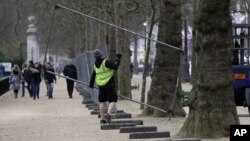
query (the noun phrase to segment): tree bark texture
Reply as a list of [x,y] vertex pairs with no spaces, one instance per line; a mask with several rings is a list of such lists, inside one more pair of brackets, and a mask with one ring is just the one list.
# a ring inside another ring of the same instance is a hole
[[[116,58],[116,32],[115,28],[114,28],[110,26],[108,26],[108,35],[107,40],[108,38],[107,44],[110,59],[115,60]],[[114,4],[114,0],[109,0],[109,10],[111,10],[107,13],[109,13],[109,19],[110,23],[112,23],[116,24],[115,21],[115,15]],[[116,72],[114,73],[115,81],[115,87],[117,91],[118,89],[118,73]]]
[[[116,38],[117,36],[116,45],[116,49],[117,53],[121,53],[123,55],[122,57],[120,66],[118,72],[118,93],[123,96],[130,98],[132,98],[131,92],[131,88],[130,69],[130,58],[129,53],[130,55],[129,43],[130,45],[128,34],[125,33],[127,32],[117,29],[116,30]],[[125,13],[126,13],[123,8],[123,1],[115,1],[115,20],[117,25],[123,28],[126,23],[126,21],[128,21]]]
[[[169,110],[173,102],[175,89],[177,81],[180,63],[180,53],[176,50],[162,45],[157,43],[156,47],[157,49],[155,61],[154,71],[152,77],[151,87],[148,93],[147,103],[163,109],[167,111]],[[159,25],[158,40],[172,45],[180,48],[182,42],[181,37],[181,7],[180,0],[163,0],[162,6],[160,10],[160,18]],[[174,106],[173,113],[177,116],[185,116],[185,112],[181,106],[180,91],[178,91],[176,100]],[[162,116],[167,116],[167,114],[156,110],[153,110],[147,107],[144,111],[145,114],[152,114],[157,117]]]
[[195,19],[195,23],[197,30],[197,38],[195,48],[197,55],[197,63],[194,83],[191,96],[189,98],[189,105],[190,111],[188,117],[178,135],[180,136],[187,137],[214,138],[228,136],[229,134],[229,127],[233,124],[239,124],[235,103],[233,99],[232,78],[231,70],[232,58],[232,51],[233,45],[231,31],[231,22],[229,6],[230,8],[230,0],[201,0],[198,6],[198,13]]
[[137,58],[138,50],[138,37],[137,36],[133,36],[134,44],[134,53],[133,51],[134,56],[133,61],[134,59],[133,63],[134,61],[133,67],[134,65],[133,72],[134,74],[138,74],[138,61],[137,60],[138,56]]
[[[195,80],[194,76],[195,77],[196,66],[197,62],[195,61],[197,61],[196,57],[197,55],[194,49],[196,44],[195,45],[196,39],[196,35],[197,31],[196,26],[197,25],[193,24],[192,35],[192,45],[193,43],[192,52],[192,59],[191,64],[192,62],[191,75],[191,81],[192,85],[194,80]],[[197,0],[193,0],[193,17],[196,17],[198,3]]]

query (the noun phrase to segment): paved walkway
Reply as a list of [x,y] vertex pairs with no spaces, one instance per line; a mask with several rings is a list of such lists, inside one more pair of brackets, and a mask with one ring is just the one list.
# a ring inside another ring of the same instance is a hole
[[[21,97],[19,92],[19,98],[15,99],[12,90],[0,97],[0,141],[119,141],[129,141],[127,133],[122,134],[117,130],[100,130],[100,125],[99,120],[96,115],[90,115],[90,111],[82,104],[82,96],[75,91],[74,90],[73,99],[69,99],[67,93],[65,80],[60,78],[54,88],[54,99],[48,100],[45,87],[44,82],[41,83],[40,99],[36,100],[31,99],[27,94],[25,97]],[[163,118],[141,117],[138,115],[142,112],[139,109],[139,105],[128,101],[118,101],[118,109],[122,109],[133,115],[133,119],[140,119],[144,121],[144,125],[149,126],[157,126],[159,131],[170,131],[172,137],[179,131],[186,118],[172,118],[170,122],[167,118]],[[133,90],[133,99],[138,100],[140,99],[140,90]],[[250,121],[249,117],[240,117],[241,124],[249,124]],[[248,114],[247,109],[240,107],[238,109],[239,114]],[[139,83],[141,76],[135,76],[133,82],[134,83]],[[186,90],[190,89],[190,85],[185,85]],[[224,141],[228,140],[228,138],[218,139]],[[148,140],[162,140],[160,139],[145,139]],[[184,109],[188,112],[187,108]]]
[[104,131],[100,130],[99,119],[95,116],[90,115],[90,111],[81,104],[83,98],[75,90],[73,94],[73,99],[69,99],[67,93],[66,87],[66,83],[64,79],[59,79],[57,84],[55,84],[54,91],[54,99],[49,101],[46,95],[45,97],[46,91],[44,83],[41,84],[40,100],[34,100],[30,98],[26,95],[25,97],[20,97],[20,92],[18,98],[14,100],[14,95],[12,90],[0,97],[0,141],[84,141],[90,141],[105,140],[110,141],[114,139],[128,139],[128,135],[118,133],[118,130],[108,131]]

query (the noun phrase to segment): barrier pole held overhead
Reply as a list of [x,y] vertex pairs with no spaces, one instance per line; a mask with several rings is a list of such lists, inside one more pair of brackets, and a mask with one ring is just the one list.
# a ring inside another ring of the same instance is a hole
[[45,63],[47,58],[47,54],[49,46],[51,35],[52,27],[54,22],[55,10],[57,9],[56,5],[53,10],[52,17],[49,29],[48,39],[46,45],[45,54],[44,55],[43,66]]
[[55,7],[55,9],[61,8],[74,13],[78,14],[91,19],[97,21],[108,25],[119,29],[130,33],[146,39],[156,42],[167,47],[169,47],[177,50],[183,53],[184,52],[183,49],[179,48],[169,44],[159,41],[155,40],[156,39],[149,38],[143,35],[139,34],[135,32],[121,27],[111,23],[105,21],[89,15],[85,14],[75,10],[69,8],[58,4],[56,4]]
[[[171,111],[166,111],[162,109],[148,104],[137,101],[124,96],[118,94],[118,96],[127,100],[134,102],[138,104],[141,104],[154,109],[165,113],[171,113]],[[89,84],[78,80],[67,77],[64,76],[50,71],[46,71],[47,73],[54,74],[60,77],[74,81],[80,83],[84,85],[87,85],[88,87]],[[93,88],[100,89],[96,87],[95,87]]]

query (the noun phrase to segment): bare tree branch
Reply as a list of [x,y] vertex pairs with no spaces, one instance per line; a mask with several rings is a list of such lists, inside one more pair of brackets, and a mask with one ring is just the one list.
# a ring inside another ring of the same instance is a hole
[[20,16],[19,5],[19,0],[17,0],[16,3],[16,9],[17,17],[17,21],[15,25],[15,30],[14,28],[15,32],[16,38],[18,40],[17,26],[18,26],[20,20]]

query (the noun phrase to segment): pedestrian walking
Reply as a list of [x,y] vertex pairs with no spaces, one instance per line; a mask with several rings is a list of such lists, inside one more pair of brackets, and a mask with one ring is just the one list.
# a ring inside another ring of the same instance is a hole
[[39,99],[39,87],[41,80],[41,70],[39,70],[39,64],[34,64],[34,63],[31,59],[29,62],[29,73],[31,73],[30,84],[31,82],[31,89],[33,100]]
[[41,72],[42,74],[42,64],[40,62],[36,62],[38,63],[35,63],[35,67],[39,70],[39,75],[38,80],[39,80],[37,93],[38,97],[40,94],[40,86],[42,78],[40,77],[42,77]]
[[27,83],[27,87],[29,94],[31,98],[34,96],[32,95],[33,93],[31,82],[32,76],[33,78],[33,73],[31,69],[32,68],[34,67],[34,64],[32,60],[31,59],[28,63],[27,68],[23,73],[24,73],[23,76],[24,81]]
[[[76,67],[72,62],[72,60],[70,60],[68,64],[68,65],[65,66],[63,72],[64,76],[74,79],[77,79],[77,71]],[[72,99],[73,95],[74,85],[74,81],[67,79],[66,78],[67,88],[68,94],[70,99]]]
[[27,64],[24,64],[22,70],[22,74],[21,72],[22,76],[22,81],[21,79],[22,86],[22,97],[26,96],[25,95],[25,88],[27,88],[28,92],[30,91],[28,87],[28,86],[25,85],[25,79],[28,69]]
[[18,92],[20,88],[21,78],[21,74],[19,66],[16,64],[15,63],[12,69],[12,72],[9,79],[10,89],[13,89],[15,97],[14,95],[14,97],[17,98],[18,96]]
[[[115,88],[115,82],[113,74],[114,74],[114,70],[117,70],[120,64],[120,60],[122,56],[121,54],[117,54],[117,59],[114,61],[106,59],[102,57],[102,53],[99,49],[95,49],[94,52],[95,62],[94,66],[94,70],[91,76],[91,79],[89,85],[90,88],[93,88],[95,82],[99,88],[99,94],[98,98],[99,102],[99,109],[101,117],[101,121],[100,122],[101,124],[106,123],[110,123],[111,121],[111,117],[110,115],[113,110],[113,109],[115,106],[118,98],[116,89]],[[105,113],[105,109],[106,102],[109,102],[108,109],[107,113]]]
[[53,73],[55,73],[54,69],[50,63],[46,63],[45,66],[45,70],[46,70],[44,75],[44,79],[47,87],[47,93],[48,99],[53,99],[53,91],[54,83],[56,83],[56,78],[55,74],[52,74],[46,71],[49,71]]
[[132,80],[134,67],[133,63],[130,63],[130,74]]

